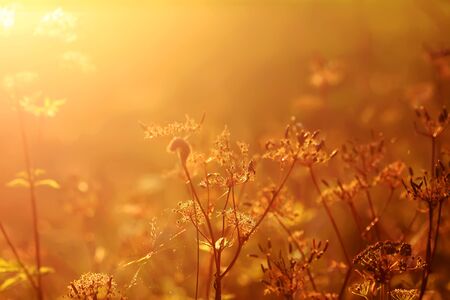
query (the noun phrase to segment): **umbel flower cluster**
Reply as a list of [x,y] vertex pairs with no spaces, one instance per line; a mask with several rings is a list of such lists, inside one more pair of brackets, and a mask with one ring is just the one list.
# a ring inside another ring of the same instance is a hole
[[412,249],[410,244],[399,242],[386,241],[382,242],[378,242],[373,245],[369,246],[361,252],[354,258],[353,263],[366,277],[379,284],[386,283],[395,275],[408,271],[416,270],[425,267],[425,265],[422,258],[412,256]]
[[103,299],[104,300],[125,300],[126,298],[121,294],[117,288],[117,285],[112,276],[102,273],[85,273],[78,279],[72,282],[68,287],[69,291],[68,296],[67,294],[68,299],[97,300]]

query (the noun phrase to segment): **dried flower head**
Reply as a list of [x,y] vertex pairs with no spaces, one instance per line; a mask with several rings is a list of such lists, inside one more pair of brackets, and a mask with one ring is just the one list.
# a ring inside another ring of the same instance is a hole
[[353,294],[361,297],[367,300],[372,299],[371,297],[373,293],[373,290],[374,286],[373,281],[369,280],[364,280],[363,282],[357,283],[352,284],[349,288],[349,291]]
[[117,285],[112,276],[106,274],[100,273],[85,273],[78,279],[74,281],[68,286],[69,292],[67,296],[70,299],[81,299],[88,300],[103,299],[107,300],[118,299],[126,299],[117,289]]
[[[327,250],[328,246],[328,241],[323,242],[319,241],[318,244],[314,239],[306,253],[301,247],[297,249],[301,251],[296,251],[291,243],[288,244],[288,250],[286,254],[283,254],[282,251],[275,253],[270,240],[268,240],[266,248],[259,244],[259,248],[263,256],[251,255],[253,257],[262,258],[266,261],[266,265],[262,264],[261,267],[264,274],[263,282],[266,287],[265,293],[272,293],[283,296],[287,299],[294,299],[295,295],[300,294],[306,299],[335,299],[335,294],[316,293],[308,290],[304,282],[304,276],[308,275],[307,271],[310,267],[312,262],[320,259]],[[300,247],[298,243],[296,247]]]
[[388,165],[381,171],[379,173],[374,179],[374,184],[384,184],[391,188],[391,189],[395,189],[402,185],[402,175],[406,169],[406,165],[402,162],[400,161],[396,161]]
[[214,142],[214,144],[211,155],[211,160],[215,161],[222,168],[224,172],[221,172],[213,174],[208,174],[212,179],[211,183],[215,183],[229,187],[249,181],[254,179],[255,172],[254,167],[254,162],[249,155],[249,145],[242,142],[236,142],[237,150],[233,145],[230,138],[230,133],[227,127],[226,127],[218,136]]
[[437,119],[432,119],[427,110],[422,106],[417,108],[416,109],[416,115],[419,120],[421,124],[422,129],[420,129],[416,122],[414,124],[417,132],[422,135],[434,138],[438,137],[445,129],[448,124],[450,120],[448,112],[445,106],[442,109]]
[[200,208],[195,202],[191,200],[186,200],[188,201],[179,202],[177,207],[178,208],[174,209],[174,212],[180,215],[180,217],[178,221],[179,224],[190,222],[196,226],[203,224],[205,220],[204,221],[204,216]]
[[424,268],[425,264],[421,258],[412,256],[412,252],[411,245],[406,243],[389,241],[383,241],[369,246],[361,252],[354,258],[353,263],[357,269],[359,269],[366,278],[369,278],[378,284],[387,283],[394,275],[413,270]]
[[325,141],[318,137],[320,131],[311,132],[304,129],[301,123],[297,122],[295,118],[292,118],[291,122],[286,128],[284,138],[277,141],[270,140],[265,144],[266,151],[263,157],[276,161],[284,165],[296,159],[302,165],[309,167],[315,164],[324,163],[336,155],[337,149],[329,153],[325,151]]
[[266,264],[261,264],[261,268],[263,272],[264,277],[262,282],[265,286],[265,294],[274,294],[285,297],[287,299],[293,299],[294,295],[301,292],[304,288],[305,270],[307,266],[302,259],[294,257],[292,247],[290,244],[287,257],[284,256],[281,251],[277,254],[273,253],[272,245],[269,239],[266,247],[259,246],[260,250],[264,256]]
[[382,134],[377,134],[379,135],[372,134],[372,139],[367,143],[357,143],[350,141],[347,145],[343,145],[342,148],[341,155],[342,159],[349,167],[353,169],[359,174],[365,177],[372,173],[377,172],[380,164],[385,154],[385,143],[384,138]]
[[409,185],[403,182],[407,195],[412,199],[426,202],[433,206],[437,205],[440,202],[444,201],[448,199],[450,194],[450,174],[448,168],[441,163],[439,163],[435,169],[435,176],[431,178],[428,178],[427,174],[419,177],[409,179]]
[[[286,188],[283,188],[277,195],[275,200],[271,206],[270,212],[277,215],[285,220],[290,222],[299,221],[299,217],[301,216],[301,209],[299,210],[294,197]],[[264,187],[258,191],[257,196],[257,201],[253,201],[252,203],[248,203],[252,206],[252,210],[255,215],[259,215],[262,214],[270,202],[277,190],[277,186],[275,184],[271,184]]]
[[225,216],[226,225],[237,229],[245,241],[245,238],[251,231],[255,226],[256,223],[253,217],[248,214],[244,213],[246,212],[239,211],[229,208],[223,212]]
[[323,192],[323,196],[319,200],[325,199],[329,202],[343,201],[351,203],[361,190],[365,188],[362,181],[358,179],[354,179],[348,183],[344,184],[338,180],[336,186],[329,186],[327,183],[327,188]]
[[393,300],[414,300],[419,298],[419,291],[415,289],[408,289],[410,290],[404,289],[395,289],[391,291],[390,292],[390,296],[391,296]]
[[151,139],[159,137],[169,136],[173,137],[183,135],[188,135],[198,130],[201,126],[204,120],[204,116],[199,123],[192,118],[187,115],[186,114],[184,122],[174,122],[163,126],[152,124],[148,125],[142,122],[138,122],[144,131],[144,137],[147,139]]

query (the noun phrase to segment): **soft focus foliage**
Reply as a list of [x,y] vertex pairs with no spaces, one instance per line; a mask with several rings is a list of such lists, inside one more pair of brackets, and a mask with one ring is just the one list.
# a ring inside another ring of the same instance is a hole
[[137,1],[17,1],[0,1],[0,299],[292,299],[441,300],[450,295],[450,221],[449,217],[450,175],[450,39],[450,3],[438,0],[339,0]]

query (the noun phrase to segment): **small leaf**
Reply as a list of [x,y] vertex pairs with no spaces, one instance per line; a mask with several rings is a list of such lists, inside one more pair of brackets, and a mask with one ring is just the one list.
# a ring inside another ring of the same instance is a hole
[[210,253],[212,252],[212,248],[210,244],[205,242],[200,242],[199,247],[200,250],[206,252]]
[[[55,271],[54,269],[50,267],[44,267],[46,266],[40,268],[40,274],[44,274],[42,275],[54,273]],[[35,271],[34,273],[36,273]]]
[[220,237],[215,243],[215,247],[217,250],[221,250],[227,247],[231,247],[231,242],[227,239],[224,237]]
[[0,273],[8,273],[17,272],[21,269],[20,268],[15,262],[8,261],[4,259],[0,258]]
[[17,275],[10,277],[4,280],[0,286],[0,291],[3,291],[17,284],[26,280],[26,276],[23,274],[17,274]]
[[52,179],[44,179],[36,181],[35,186],[46,186],[55,189],[60,189],[60,187],[59,183]]
[[29,181],[23,178],[15,178],[7,183],[6,186],[8,187],[17,188],[15,187],[29,188],[30,186]]

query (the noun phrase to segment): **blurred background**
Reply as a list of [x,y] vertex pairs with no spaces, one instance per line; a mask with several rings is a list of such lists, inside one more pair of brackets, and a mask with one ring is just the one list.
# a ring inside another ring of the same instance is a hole
[[[418,170],[428,167],[429,147],[413,129],[414,107],[424,105],[433,113],[450,99],[450,58],[436,54],[450,47],[450,2],[442,0],[353,1],[349,0],[248,1],[71,1],[0,1],[0,218],[26,261],[33,262],[33,246],[29,201],[26,189],[10,188],[6,184],[25,168],[15,101],[18,97],[28,109],[25,120],[33,165],[46,171],[45,176],[59,182],[60,189],[38,188],[38,200],[44,264],[53,268],[56,272],[45,277],[46,292],[50,300],[64,294],[68,283],[88,271],[114,273],[121,285],[131,281],[136,268],[119,269],[120,264],[146,254],[149,250],[151,225],[158,224],[166,240],[176,232],[172,210],[187,195],[180,181],[160,175],[174,168],[177,160],[165,151],[166,141],[146,142],[137,121],[165,124],[174,120],[183,120],[185,113],[198,120],[205,114],[206,118],[197,145],[207,145],[227,124],[234,139],[250,142],[253,152],[259,151],[266,136],[281,136],[285,125],[293,115],[308,128],[321,130],[329,145],[336,148],[349,139],[369,140],[371,130],[383,132],[390,142],[387,156],[404,161]],[[192,232],[174,240],[143,267],[137,283],[129,292],[131,299],[184,299],[192,296],[195,276]],[[228,279],[224,289],[238,299],[256,299],[263,294],[259,271],[248,258],[243,257]],[[323,213],[311,212],[302,227],[307,235],[310,229],[322,239],[333,237]],[[7,299],[22,299],[28,293],[26,283],[0,294]],[[335,178],[341,171],[338,165],[319,170],[320,178]],[[300,197],[311,198],[309,208],[316,209],[307,181],[296,190]],[[0,244],[2,257],[12,257],[3,240]],[[264,241],[273,229],[268,225],[260,239]],[[330,291],[337,290],[330,279],[327,285]],[[339,261],[339,250],[329,255]],[[255,252],[255,245],[250,244],[246,252]],[[353,240],[350,232],[345,240]],[[351,253],[359,251],[356,244]]]

